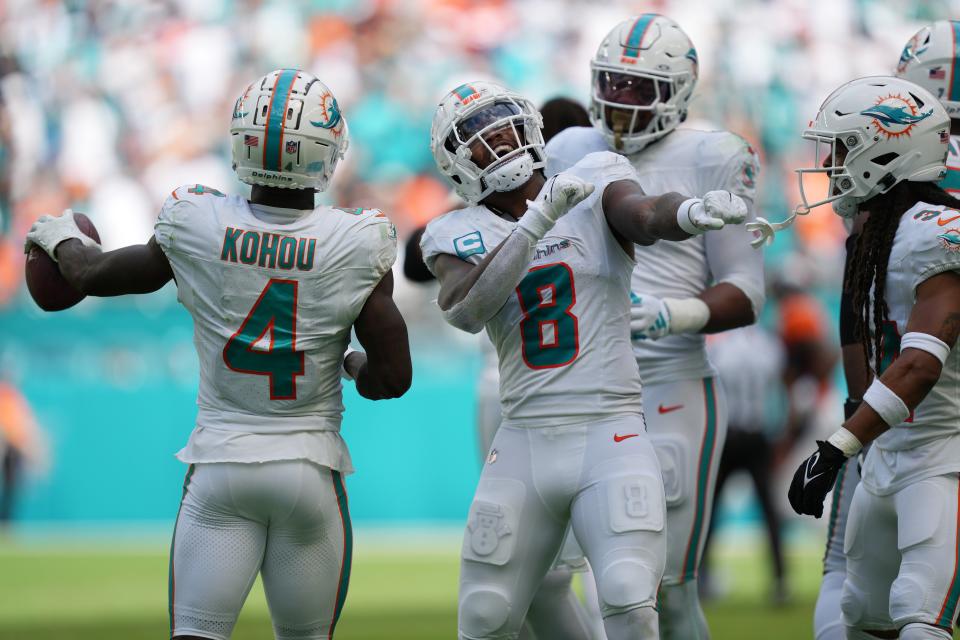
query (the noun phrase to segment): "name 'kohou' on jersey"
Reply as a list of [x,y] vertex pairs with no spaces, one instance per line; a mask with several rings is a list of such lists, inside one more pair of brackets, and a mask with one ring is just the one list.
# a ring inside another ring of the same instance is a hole
[[371,291],[391,267],[396,257],[396,229],[379,210],[344,209],[322,206],[287,224],[270,223],[257,219],[246,199],[199,185],[175,189],[162,207],[154,232],[175,273],[179,301],[188,309],[194,320],[194,340],[200,361],[197,422],[189,444],[179,455],[186,462],[240,461],[304,458],[347,472],[351,471],[347,450],[338,444],[342,410],[340,369],[352,326]]
[[[486,325],[487,333],[498,354],[501,397],[504,417],[521,425],[537,426],[580,421],[591,416],[637,412],[640,405],[641,382],[629,341],[630,277],[634,264],[612,234],[601,207],[604,186],[618,180],[636,180],[635,172],[626,160],[614,153],[591,153],[569,171],[596,186],[594,193],[563,216],[538,244],[528,272],[498,313]],[[484,206],[472,206],[445,214],[429,223],[420,243],[425,262],[431,270],[439,254],[449,254],[476,265],[514,230],[516,223],[503,219]]]

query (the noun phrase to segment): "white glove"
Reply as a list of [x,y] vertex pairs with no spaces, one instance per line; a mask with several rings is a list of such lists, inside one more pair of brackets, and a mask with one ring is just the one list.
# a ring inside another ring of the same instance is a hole
[[539,240],[553,227],[557,220],[590,195],[595,189],[594,185],[566,172],[563,172],[554,176],[547,181],[534,201],[527,201],[528,208],[518,223],[517,228],[525,233],[529,238],[535,242]]
[[717,190],[706,193],[703,199],[691,199],[682,203],[677,213],[679,226],[685,231],[693,235],[698,235],[706,231],[722,229],[726,224],[742,224],[746,218],[747,207],[743,200],[738,196],[724,190]]
[[70,239],[78,239],[86,246],[100,247],[99,243],[82,232],[77,225],[74,218],[74,212],[70,209],[66,209],[60,217],[45,215],[38,219],[32,226],[26,237],[24,250],[28,254],[33,245],[40,246],[56,263],[57,259],[55,251],[59,244]]
[[670,334],[670,311],[660,298],[648,294],[638,295],[631,292],[631,298],[632,302],[630,323],[631,339],[635,340],[646,339],[655,340]]

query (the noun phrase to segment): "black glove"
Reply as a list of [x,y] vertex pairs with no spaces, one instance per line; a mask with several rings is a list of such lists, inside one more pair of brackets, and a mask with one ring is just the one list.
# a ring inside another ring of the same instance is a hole
[[801,464],[795,473],[788,492],[789,502],[796,513],[803,515],[812,515],[819,519],[823,513],[823,505],[826,495],[833,487],[844,463],[847,459],[841,450],[826,441],[817,441],[818,450]]

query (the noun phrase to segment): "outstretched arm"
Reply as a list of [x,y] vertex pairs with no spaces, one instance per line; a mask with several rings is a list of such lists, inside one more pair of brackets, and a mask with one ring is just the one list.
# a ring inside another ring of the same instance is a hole
[[400,397],[410,388],[412,376],[412,369],[406,324],[392,298],[393,286],[393,276],[391,271],[387,271],[368,297],[354,324],[355,333],[366,354],[358,352],[349,353],[345,367],[355,380],[357,389],[361,396],[374,400]]
[[98,246],[87,246],[75,239],[66,240],[56,247],[56,254],[61,273],[70,285],[86,295],[107,296],[152,292],[158,290],[174,277],[168,260],[153,236],[145,245],[133,245],[105,253]]
[[743,222],[747,213],[746,205],[739,197],[725,191],[711,191],[702,198],[690,198],[673,192],[655,196],[647,196],[636,182],[628,180],[618,180],[607,185],[603,195],[603,210],[608,223],[621,242],[649,245],[659,239],[670,240],[683,240],[710,230],[722,229],[726,224],[738,224]]

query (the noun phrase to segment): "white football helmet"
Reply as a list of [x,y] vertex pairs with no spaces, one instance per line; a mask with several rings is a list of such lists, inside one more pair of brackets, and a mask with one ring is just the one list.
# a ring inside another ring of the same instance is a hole
[[[437,167],[460,197],[471,205],[477,204],[493,192],[502,192],[514,190],[529,180],[535,170],[545,166],[544,143],[542,133],[542,119],[539,112],[529,100],[494,83],[480,81],[461,85],[446,95],[440,103],[433,119],[431,134],[431,148]],[[485,150],[491,161],[482,168],[474,162],[475,148],[479,155]]]
[[604,39],[591,62],[592,80],[592,93],[589,112],[593,125],[599,129],[612,147],[623,154],[635,153],[672,131],[686,118],[688,106],[699,72],[697,52],[691,41],[675,21],[659,14],[647,13],[620,23]]
[[956,45],[960,40],[960,21],[940,20],[921,29],[906,44],[901,54],[896,71],[896,75],[917,84],[928,91],[943,104],[951,118],[960,118],[960,70]]
[[[815,143],[815,167],[797,169],[802,202],[797,213],[802,214],[825,203],[833,203],[834,211],[845,217],[855,215],[859,204],[872,197],[886,192],[901,181],[938,181],[944,176],[949,137],[950,119],[941,103],[927,90],[901,78],[881,76],[859,78],[838,88],[824,101],[815,119],[801,136]],[[805,177],[811,174],[824,174],[829,178],[826,196],[812,202],[805,188]]]
[[313,75],[296,69],[282,69],[273,71],[251,84],[235,102],[230,131],[231,135],[233,167],[241,181],[248,184],[284,188],[325,190],[339,160],[343,157],[348,145],[347,127],[336,100],[330,90]]

